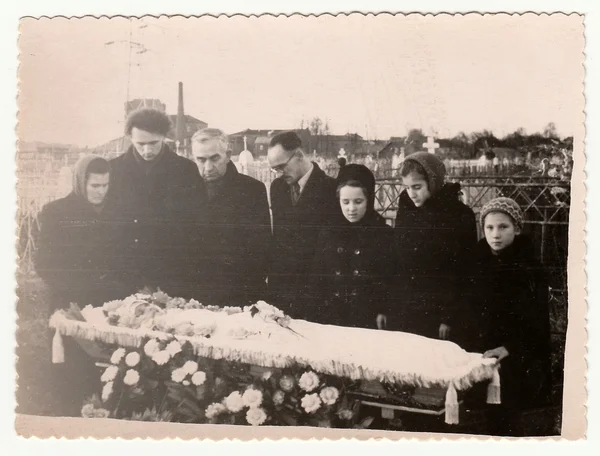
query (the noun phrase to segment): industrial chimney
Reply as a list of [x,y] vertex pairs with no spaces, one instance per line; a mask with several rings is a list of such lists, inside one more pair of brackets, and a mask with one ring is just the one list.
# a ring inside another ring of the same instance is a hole
[[185,150],[185,146],[184,142],[186,126],[185,120],[183,98],[183,86],[182,82],[179,82],[178,87],[178,105],[176,121],[176,133],[175,138],[178,142],[180,150]]

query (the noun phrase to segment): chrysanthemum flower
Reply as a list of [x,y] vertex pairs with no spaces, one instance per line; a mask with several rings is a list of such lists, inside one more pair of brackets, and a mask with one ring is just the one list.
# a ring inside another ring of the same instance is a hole
[[338,400],[339,396],[339,392],[337,388],[333,387],[327,387],[322,389],[319,395],[324,404],[331,405],[333,405]]
[[228,410],[234,413],[240,412],[244,406],[242,396],[237,390],[225,398],[224,403]]
[[258,426],[263,424],[267,420],[267,416],[265,412],[262,408],[258,407],[259,408],[251,408],[247,411],[246,415],[246,419],[249,424],[254,426]]
[[262,392],[256,389],[252,388],[248,388],[242,396],[243,401],[244,405],[248,407],[253,408],[259,407],[262,403],[263,397]]
[[281,405],[284,401],[285,397],[285,393],[282,391],[281,390],[277,390],[273,395],[272,399],[274,404],[277,405]]
[[112,366],[107,367],[103,373],[101,377],[101,381],[104,383],[109,382],[114,380],[119,370],[117,366],[113,365],[110,365]]
[[182,351],[181,344],[176,340],[171,341],[166,347],[166,351],[172,356],[174,356]]
[[206,380],[206,376],[205,372],[201,371],[197,371],[192,375],[191,379],[192,383],[196,386],[200,386],[204,384]]
[[147,356],[152,357],[156,352],[160,351],[160,346],[157,340],[155,339],[151,339],[145,344],[144,348],[144,352]]
[[195,373],[198,369],[198,363],[190,360],[190,361],[185,362],[182,368],[186,373],[187,374],[191,375]]
[[217,416],[223,413],[227,410],[226,406],[221,403],[213,403],[208,406],[205,412],[205,415],[207,419],[213,419]]
[[171,376],[172,381],[179,383],[180,383],[184,380],[187,375],[183,368],[177,368],[172,371]]
[[115,350],[111,356],[110,361],[111,363],[116,365],[120,363],[126,352],[124,348],[119,348]]
[[294,387],[295,382],[293,377],[289,375],[284,375],[280,380],[279,384],[282,390],[286,392],[287,392],[291,391]]
[[125,362],[127,366],[131,367],[135,367],[140,361],[140,357],[139,353],[135,352],[130,352],[125,358]]
[[140,378],[139,374],[136,370],[132,369],[129,369],[125,374],[123,381],[125,385],[131,386],[136,385],[138,382]]
[[152,355],[152,359],[155,363],[159,365],[163,365],[167,363],[170,359],[171,356],[169,352],[165,350],[160,350]]
[[316,393],[308,394],[304,396],[301,400],[301,405],[307,413],[313,413],[319,409],[321,405],[321,401],[319,397]]
[[300,388],[307,392],[311,392],[319,386],[319,378],[314,372],[310,371],[303,373],[299,380],[299,384]]
[[111,381],[105,384],[102,390],[102,392],[101,397],[103,402],[104,402],[108,401],[113,391],[113,382]]

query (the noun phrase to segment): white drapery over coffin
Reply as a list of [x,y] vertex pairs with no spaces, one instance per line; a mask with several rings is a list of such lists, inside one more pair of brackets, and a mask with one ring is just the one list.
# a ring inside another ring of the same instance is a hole
[[[109,325],[99,308],[97,314],[86,322],[69,319],[64,312],[58,311],[51,317],[50,325],[56,332],[53,347],[53,362],[64,360],[64,354],[60,354],[62,343],[60,338],[64,335],[89,341],[98,341],[124,347],[139,348],[146,338],[170,339],[174,337],[181,341],[189,341],[199,356],[266,367],[284,368],[296,365],[305,366],[321,373],[358,380],[373,380],[420,387],[441,386],[447,389],[446,404],[446,423],[458,423],[457,390],[467,390],[475,383],[492,379],[494,393],[488,395],[488,403],[499,403],[498,365],[495,360],[483,358],[481,354],[469,353],[452,342],[431,339],[408,333],[322,325],[302,320],[292,320],[287,328],[254,317],[248,312],[229,315],[225,313],[200,310],[181,310],[173,312],[174,321],[200,320],[216,328],[210,338],[181,336],[142,328],[135,329]],[[205,322],[209,315],[215,321]]]

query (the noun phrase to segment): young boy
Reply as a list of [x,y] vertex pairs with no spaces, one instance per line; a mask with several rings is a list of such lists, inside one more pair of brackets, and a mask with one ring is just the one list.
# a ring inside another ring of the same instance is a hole
[[517,420],[523,410],[548,405],[550,398],[550,342],[548,289],[542,265],[535,258],[532,243],[522,234],[523,216],[520,207],[514,200],[507,198],[497,198],[484,205],[479,217],[486,237],[478,243],[476,254],[476,301],[479,306],[480,333],[478,349],[484,353],[484,357],[494,357],[500,361],[501,393],[502,404],[489,407],[488,419],[491,434],[518,436],[524,433]]
[[473,211],[459,200],[461,186],[457,183],[444,183],[446,170],[442,161],[433,154],[426,152],[418,152],[406,157],[400,172],[405,190],[400,194],[398,210],[395,225],[396,253],[397,262],[393,287],[396,291],[396,305],[387,318],[387,328],[417,334],[432,338],[450,339],[459,343],[464,337],[464,329],[461,324],[463,311],[464,272],[477,242],[476,220]]

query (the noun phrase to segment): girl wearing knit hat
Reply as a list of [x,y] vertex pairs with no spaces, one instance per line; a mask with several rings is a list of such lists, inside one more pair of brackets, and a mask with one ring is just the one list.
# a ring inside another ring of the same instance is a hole
[[312,321],[332,325],[372,328],[376,328],[376,317],[384,312],[387,293],[386,280],[389,275],[389,267],[392,262],[390,251],[392,229],[386,225],[385,219],[374,209],[375,191],[375,179],[371,171],[364,165],[348,164],[340,170],[337,180],[337,192],[339,207],[334,226],[323,229],[320,233],[311,275],[312,279],[310,296],[307,295],[306,312],[310,313]]
[[[479,242],[476,252],[474,301],[479,335],[470,348],[484,353],[484,357],[497,358],[501,366],[501,405],[488,406],[488,420],[491,434],[516,436],[525,435],[518,417],[524,410],[548,405],[550,398],[550,339],[548,286],[543,267],[536,259],[531,241],[521,233],[523,222],[523,214],[518,204],[510,198],[497,198],[485,204],[480,213],[480,222],[486,237]],[[544,435],[545,429],[537,429],[535,435]]]
[[445,166],[439,158],[427,152],[417,152],[406,157],[400,172],[405,189],[400,195],[395,227],[396,251],[395,305],[392,314],[388,316],[388,326],[392,329],[419,334],[427,337],[460,340],[464,297],[462,295],[466,286],[463,275],[477,241],[476,221],[473,211],[459,200],[460,183],[445,183]]

